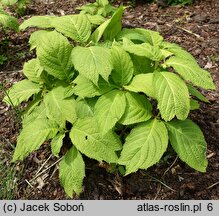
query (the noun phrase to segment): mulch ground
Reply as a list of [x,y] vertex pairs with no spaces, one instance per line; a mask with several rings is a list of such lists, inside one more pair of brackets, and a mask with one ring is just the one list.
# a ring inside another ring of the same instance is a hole
[[[86,159],[86,177],[84,181],[84,190],[80,197],[75,196],[74,199],[219,199],[219,84],[219,0],[196,0],[193,4],[188,6],[166,7],[161,8],[156,4],[145,4],[144,1],[137,1],[136,6],[127,8],[124,17],[123,22],[124,26],[137,27],[141,27],[153,30],[159,31],[166,41],[177,43],[193,54],[201,66],[210,72],[217,87],[217,91],[205,91],[201,89],[202,93],[209,99],[210,104],[201,103],[200,110],[191,112],[190,116],[201,128],[205,136],[208,146],[207,156],[209,163],[206,173],[200,173],[195,171],[179,160],[170,148],[162,159],[160,163],[150,168],[146,171],[139,171],[126,177],[122,177],[117,173],[110,174],[107,170],[107,165],[99,163],[93,160]],[[58,178],[58,166],[54,157],[50,157],[50,148],[48,144],[44,144],[37,152],[32,153],[29,157],[25,159],[24,164],[18,163],[16,167],[18,172],[23,167],[22,176],[17,182],[15,199],[67,199],[62,187],[60,186]],[[17,34],[10,32],[5,45],[1,44],[0,51],[8,57],[8,61],[0,67],[0,81],[4,86],[9,87],[14,83],[23,78],[21,71],[24,62],[31,58],[34,54],[29,52],[28,39],[31,32],[30,30]],[[2,102],[3,94],[3,90],[0,94],[0,144],[3,149],[0,153],[0,159],[5,157],[5,152],[11,152],[16,141],[20,126],[15,117],[15,112]],[[29,5],[25,16],[19,18],[19,23],[34,15],[56,15],[71,14],[76,12],[75,8],[87,2],[85,1],[66,0],[52,1],[44,1],[36,0]],[[34,179],[35,174],[46,160],[43,174]],[[113,4],[118,5],[123,1],[117,1]],[[0,35],[1,40],[4,35]],[[4,163],[8,164],[8,160]]]

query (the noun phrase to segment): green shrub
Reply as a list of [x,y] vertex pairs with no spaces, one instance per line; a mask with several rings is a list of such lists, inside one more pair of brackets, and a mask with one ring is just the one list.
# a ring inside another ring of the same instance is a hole
[[[96,160],[126,167],[125,176],[140,169],[147,169],[158,162],[166,150],[169,142],[178,155],[180,159],[198,171],[205,172],[207,167],[206,150],[207,146],[203,135],[198,125],[188,118],[190,110],[198,108],[199,101],[209,102],[196,88],[196,86],[206,89],[215,89],[212,79],[207,71],[200,68],[193,56],[176,44],[165,42],[162,36],[157,32],[140,28],[127,29],[122,27],[121,21],[124,8],[120,6],[111,17],[102,23],[97,23],[95,18],[96,14],[89,16],[83,14],[58,17],[52,16],[41,16],[33,17],[23,23],[20,27],[21,31],[31,26],[45,29],[34,32],[29,39],[31,49],[36,49],[37,57],[25,63],[23,70],[26,79],[15,84],[8,90],[9,100],[7,96],[3,99],[7,103],[16,106],[27,100],[29,106],[23,111],[22,129],[18,138],[13,160],[22,160],[32,152],[38,149],[47,140],[51,140],[51,152],[58,157],[64,155],[59,167],[59,176],[66,193],[71,197],[74,191],[78,194],[82,191],[82,185],[85,174],[85,166],[83,155]],[[66,137],[70,137],[73,146],[66,152],[61,151]]]
[[16,18],[15,18],[7,13],[2,9],[0,7],[0,28],[4,28],[2,29],[5,30],[9,28],[15,30],[13,31],[18,31],[19,26]]
[[16,14],[18,15],[22,15],[24,14],[26,10],[27,4],[31,2],[31,0],[0,0],[0,7],[8,6],[9,7],[14,7],[15,9]]

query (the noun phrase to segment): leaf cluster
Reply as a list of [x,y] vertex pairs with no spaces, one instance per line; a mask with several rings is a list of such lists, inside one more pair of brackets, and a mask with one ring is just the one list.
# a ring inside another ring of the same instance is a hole
[[4,6],[11,7],[15,8],[15,11],[17,15],[23,15],[26,9],[27,5],[27,4],[31,2],[31,0],[0,0],[0,7],[6,7]]
[[15,31],[18,31],[19,27],[19,25],[17,19],[10,15],[2,9],[0,7],[0,28],[3,28],[3,30],[12,29]]
[[23,70],[26,79],[14,84],[8,91],[4,101],[9,104],[16,106],[28,100],[28,105],[23,114],[22,129],[18,138],[13,160],[22,160],[32,152],[36,150],[47,140],[51,140],[51,152],[59,158],[61,149],[64,144],[65,137],[69,136],[73,145],[65,154],[60,163],[59,174],[61,182],[67,194],[71,196],[73,192],[80,193],[85,172],[85,166],[83,155],[96,160],[125,166],[125,175],[135,172],[139,169],[146,169],[159,162],[169,143],[178,155],[180,159],[196,170],[204,172],[207,166],[206,151],[207,146],[203,135],[198,126],[188,118],[190,110],[198,108],[199,101],[209,102],[196,88],[215,89],[212,79],[207,71],[200,68],[193,56],[176,44],[165,42],[162,36],[157,32],[140,28],[127,29],[122,27],[121,21],[124,9],[121,5],[115,12],[112,17],[97,25],[96,14],[87,15],[83,13],[59,17],[53,16],[36,16],[24,21],[19,28],[24,31],[27,27],[37,27],[42,29],[33,33],[29,41],[31,48],[36,50],[36,57],[25,63]]

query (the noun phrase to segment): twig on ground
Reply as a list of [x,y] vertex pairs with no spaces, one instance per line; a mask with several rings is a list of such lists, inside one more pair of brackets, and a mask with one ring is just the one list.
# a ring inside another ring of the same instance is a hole
[[178,158],[178,156],[177,156],[171,165],[166,169],[161,178],[163,178],[169,170],[173,167],[176,162]]
[[31,182],[32,182],[38,177],[44,173],[52,167],[54,166],[63,159],[64,156],[58,159],[58,160],[48,167],[41,172],[34,176],[30,181]]
[[201,36],[195,33],[194,33],[191,31],[179,26],[176,26],[176,28],[180,29],[188,33],[193,35],[198,38],[201,38]]
[[[176,192],[177,191],[173,189],[167,185],[163,182],[162,181],[152,176],[150,177],[155,180],[154,181],[156,181],[158,182],[170,190],[174,192]],[[152,181],[153,181],[153,180]]]
[[25,180],[30,187],[33,188],[34,188],[32,184],[26,179]]
[[42,170],[45,165],[49,160],[52,156],[52,154],[51,154],[42,165],[36,173],[35,176]]
[[219,181],[215,183],[206,188],[208,190],[219,184]]
[[150,177],[151,178],[153,179],[150,181],[154,181],[158,182],[170,190],[174,192],[175,192],[177,191],[173,189],[160,180],[148,174],[144,174],[143,172],[143,175],[146,175]]

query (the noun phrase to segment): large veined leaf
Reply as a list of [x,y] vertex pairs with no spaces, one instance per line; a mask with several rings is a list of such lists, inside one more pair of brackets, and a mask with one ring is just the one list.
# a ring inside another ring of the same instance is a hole
[[41,43],[40,38],[44,36],[43,35],[48,33],[50,31],[44,30],[38,30],[40,31],[36,31],[31,34],[29,39],[30,49],[31,50],[32,50],[41,45]]
[[30,80],[34,82],[41,82],[42,80],[42,78],[40,76],[43,71],[43,69],[40,64],[38,60],[39,59],[32,59],[30,60],[24,64],[23,71],[24,75]]
[[63,140],[65,136],[65,134],[63,133],[59,133],[52,139],[51,144],[51,148],[53,155],[56,155],[54,156],[59,157],[59,153],[61,148],[63,144]]
[[144,35],[143,35],[139,32],[135,31],[137,30],[133,28],[129,29],[127,28],[123,28],[121,32],[117,35],[117,40],[124,40],[122,39],[126,38],[130,40],[136,42],[134,41],[146,42],[145,39]]
[[188,119],[187,119],[183,121],[178,120],[174,120],[170,122],[167,123],[169,134],[170,142],[172,146],[178,155],[181,160],[185,162],[191,167],[201,172],[205,172],[207,167],[206,150],[207,146],[206,145],[205,139],[202,132],[198,126],[195,123]]
[[195,64],[197,64],[197,62],[193,56],[188,52],[178,45],[173,43],[165,42],[163,42],[162,45],[163,49],[168,51],[172,53],[173,55],[174,53],[174,56],[178,57],[178,58],[186,60]]
[[90,98],[95,96],[99,96],[100,94],[98,87],[90,80],[85,77],[86,76],[80,75],[73,81],[74,85],[73,90],[74,94],[75,94],[82,98],[88,97]]
[[0,27],[1,25],[5,28],[10,28],[14,30],[14,31],[18,31],[18,27],[19,27],[17,20],[17,19],[2,11],[0,11]]
[[111,50],[111,55],[112,59],[113,69],[114,69],[111,74],[112,78],[113,79],[115,83],[117,83],[122,86],[128,84],[132,77],[134,72],[134,67],[131,58],[128,53],[127,53],[121,48],[117,46],[113,46]]
[[102,135],[101,130],[95,118],[91,117],[81,119],[77,120],[72,129],[70,133],[70,137],[76,148],[81,152],[87,156],[96,160],[101,161],[103,160],[110,163],[114,163],[117,162],[118,158],[116,151],[121,150],[121,143],[117,135],[110,131],[103,136]]
[[70,15],[66,16],[58,17],[52,20],[52,24],[55,28],[58,31],[62,33],[66,36],[78,42],[85,42],[89,39],[91,32],[91,26],[89,21],[86,15],[82,14],[77,14],[79,15]]
[[126,106],[126,100],[124,92],[117,90],[113,90],[101,96],[98,100],[95,106],[94,114],[99,124],[103,134],[107,133],[110,129],[112,129],[122,116],[124,114]]
[[37,119],[27,126],[28,127],[23,128],[19,136],[18,136],[16,148],[13,157],[13,161],[19,160],[23,160],[28,154],[38,149],[43,143],[45,141],[49,139],[54,137],[58,131],[58,127],[57,124],[52,121],[47,120],[49,119],[43,118],[45,119]]
[[163,40],[163,38],[159,33],[159,32],[146,29],[138,28],[136,28],[136,31],[142,34],[145,38],[145,42],[149,43],[153,46],[159,46]]
[[94,108],[93,106],[89,106],[91,105],[86,101],[88,100],[82,99],[78,100],[76,102],[76,113],[78,118],[82,119],[88,117],[93,117],[94,115]]
[[155,46],[153,46],[148,43],[144,43],[140,44],[136,44],[127,46],[123,46],[123,49],[130,53],[134,54],[138,56],[143,56],[150,59],[154,61],[160,61],[163,57],[163,56],[159,48]]
[[139,169],[146,169],[151,166],[155,164],[159,161],[163,154],[166,150],[168,143],[168,135],[167,130],[163,122],[153,119],[141,124],[137,125],[131,132],[127,137],[120,157],[118,163],[126,166],[126,175],[131,174],[129,173],[135,172]]
[[59,170],[59,177],[61,184],[64,188],[65,191],[68,196],[72,197],[73,193],[74,192],[79,195],[82,190],[83,178],[84,180],[85,174],[85,164],[82,157],[80,153],[75,147],[71,147],[71,148],[66,154],[60,163]]
[[130,91],[135,92],[142,92],[146,94],[146,95],[150,97],[155,98],[155,95],[153,83],[153,78],[154,74],[152,73],[149,73],[145,74],[139,74],[135,76],[134,77],[129,86],[124,86],[124,88]]
[[94,42],[95,43],[99,42],[99,41],[104,34],[104,40],[113,40],[117,34],[121,31],[122,26],[121,24],[121,20],[124,8],[123,7],[119,7],[121,8],[118,8],[111,18],[100,25],[92,34],[90,38],[90,40]]
[[114,39],[119,32],[121,31],[122,27],[122,23],[121,21],[124,9],[123,5],[122,7],[121,5],[116,11],[111,18],[109,23],[106,28],[104,32],[103,31],[104,40],[114,40]]
[[24,30],[28,27],[32,27],[45,28],[53,28],[53,26],[51,22],[55,17],[56,16],[34,16],[30,18],[29,19],[24,21],[19,27],[20,30]]
[[91,24],[97,25],[101,25],[102,23],[106,21],[106,20],[103,16],[99,15],[95,15],[87,14],[86,15]]
[[30,81],[26,79],[21,81],[20,81],[12,86],[7,92],[7,94],[4,98],[3,101],[10,105],[17,106],[24,101],[26,101],[34,94],[36,94],[40,92],[41,90],[40,85],[37,84]]
[[126,107],[124,115],[122,117],[119,122],[124,125],[128,125],[132,124],[146,121],[151,118],[152,115],[151,110],[152,112],[152,107],[150,103],[144,95],[140,95],[136,93],[128,92],[127,91],[125,95],[126,97]]
[[33,98],[28,104],[25,109],[22,113],[22,117],[24,117],[28,115],[39,106],[41,105],[42,97],[41,93],[43,92],[41,92],[33,96]]
[[33,112],[28,113],[24,113],[22,121],[22,126],[25,127],[29,124],[31,124],[34,120],[39,119],[45,119],[47,117],[46,114],[46,108],[44,103],[41,103],[41,104],[35,107],[32,111]]
[[72,61],[76,70],[78,70],[79,74],[81,74],[91,81],[96,85],[97,85],[99,79],[99,75],[100,75],[107,81],[112,69],[112,65],[110,61],[110,50],[106,48],[102,47],[95,46],[87,47],[78,47],[80,46],[73,48],[72,55]]
[[185,80],[189,80],[190,81],[195,85],[199,86],[206,89],[215,89],[215,86],[209,73],[206,71],[202,69],[195,63],[191,61],[186,60],[179,57],[170,57],[165,63],[166,66],[173,67],[177,73],[179,73]]
[[65,124],[65,121],[70,121],[68,122],[74,123],[76,119],[76,115],[75,106],[76,103],[74,98],[65,98],[65,87],[61,85],[58,86],[54,88],[44,96],[44,104],[45,102],[47,116],[51,119],[55,120],[57,123],[62,125]]
[[40,65],[51,75],[61,80],[68,80],[72,75],[72,64],[70,56],[71,56],[72,47],[68,41],[66,37],[55,31],[54,31],[43,34],[42,34],[40,38],[40,46],[37,47],[37,55],[40,62]]
[[156,98],[158,102],[158,108],[160,111],[162,117],[165,121],[169,121],[174,118],[175,114],[178,119],[182,120],[186,119],[189,113],[190,107],[189,94],[188,89],[186,85],[181,78],[174,74],[169,72],[158,72],[154,74],[154,81],[153,81]]
[[109,19],[104,22],[97,28],[96,29],[92,34],[90,38],[90,41],[93,41],[95,43],[99,42],[99,41],[102,37],[105,30],[109,24],[111,20],[112,19]]
[[188,89],[190,94],[193,96],[194,96],[199,99],[199,100],[204,102],[209,103],[209,100],[205,97],[203,96],[205,95],[203,95],[195,88],[191,85],[187,84]]
[[133,28],[135,29],[123,29],[119,35],[118,34],[118,39],[121,40],[123,38],[127,38],[133,41],[139,41],[148,43],[153,46],[159,46],[163,40],[163,38],[159,33],[155,31],[138,28]]

